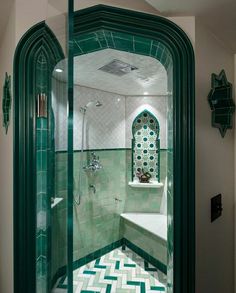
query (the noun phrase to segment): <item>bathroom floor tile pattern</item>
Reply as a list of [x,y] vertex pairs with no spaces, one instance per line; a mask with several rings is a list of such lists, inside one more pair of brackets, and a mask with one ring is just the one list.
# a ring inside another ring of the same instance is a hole
[[[166,276],[148,263],[134,252],[127,248],[123,251],[122,248],[118,248],[95,260],[85,265],[74,271],[73,290],[74,293],[138,293],[157,293],[166,292],[165,281],[166,283]],[[51,292],[55,293],[66,292],[66,278],[62,277],[58,282],[55,289]]]

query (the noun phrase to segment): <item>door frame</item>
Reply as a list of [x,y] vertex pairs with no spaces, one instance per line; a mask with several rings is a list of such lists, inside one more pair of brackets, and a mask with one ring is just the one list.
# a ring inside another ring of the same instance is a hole
[[[174,197],[174,293],[195,293],[195,287],[195,63],[193,47],[185,32],[172,22],[162,17],[129,10],[100,5],[99,5],[76,12],[74,16],[74,32],[78,34],[103,29],[107,29],[130,33],[141,36],[159,40],[166,46],[171,53],[173,61],[174,75],[173,91],[174,111]],[[52,69],[64,56],[61,48],[55,37],[45,23],[41,22],[27,31],[20,41],[17,47],[14,60],[14,95],[15,99],[14,116],[14,293],[30,293],[35,292],[35,257],[36,253],[35,248],[36,198],[32,195],[36,195],[35,136],[35,62],[38,52],[43,49],[47,54],[48,61]]]

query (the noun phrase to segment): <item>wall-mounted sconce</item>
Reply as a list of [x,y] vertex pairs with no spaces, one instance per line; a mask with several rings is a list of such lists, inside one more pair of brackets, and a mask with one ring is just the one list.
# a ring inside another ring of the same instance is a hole
[[227,129],[232,129],[233,125],[233,114],[235,110],[235,105],[232,96],[232,84],[228,81],[224,70],[222,70],[219,75],[212,74],[211,79],[211,86],[212,88],[208,96],[208,100],[212,111],[212,126],[218,128],[220,132],[222,137],[224,137],[226,133]]
[[2,107],[3,117],[3,126],[5,129],[6,134],[7,134],[9,125],[10,123],[10,113],[12,101],[11,90],[11,76],[6,73],[5,76],[5,81],[3,89]]
[[46,94],[40,93],[42,94],[38,94],[37,99],[37,117],[40,118],[47,118],[47,98]]

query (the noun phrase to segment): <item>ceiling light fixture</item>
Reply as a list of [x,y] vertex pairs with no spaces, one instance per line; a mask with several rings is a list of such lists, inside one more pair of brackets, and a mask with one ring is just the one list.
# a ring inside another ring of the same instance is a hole
[[61,73],[64,71],[60,68],[58,68],[54,70],[57,71],[55,72]]

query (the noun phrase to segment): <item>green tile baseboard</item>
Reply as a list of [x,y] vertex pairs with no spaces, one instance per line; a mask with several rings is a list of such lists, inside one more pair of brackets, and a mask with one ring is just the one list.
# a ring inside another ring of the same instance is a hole
[[[99,258],[115,249],[120,247],[124,250],[126,246],[140,256],[147,262],[148,262],[160,271],[165,274],[167,274],[167,266],[161,262],[150,255],[142,249],[135,245],[125,238],[123,238],[106,246],[80,259],[73,262],[73,270],[75,270],[81,267],[86,264],[87,264],[96,259],[97,259],[97,263],[95,264],[99,265]],[[53,288],[56,283],[57,280],[63,276],[66,275],[67,270],[67,266],[62,266],[64,267],[59,268],[55,275],[53,277],[51,283],[51,288]]]
[[162,272],[162,273],[167,274],[167,266],[157,259],[153,257],[142,249],[137,246],[125,238],[123,238],[123,244],[136,253],[140,256],[145,260]]
[[58,279],[59,279],[61,280],[59,281],[59,285],[61,283],[60,281],[62,280],[61,277],[66,276],[67,271],[67,267],[66,266],[62,266],[64,267],[59,268],[52,278],[51,281],[51,288],[52,290],[55,285]]

